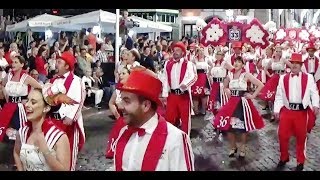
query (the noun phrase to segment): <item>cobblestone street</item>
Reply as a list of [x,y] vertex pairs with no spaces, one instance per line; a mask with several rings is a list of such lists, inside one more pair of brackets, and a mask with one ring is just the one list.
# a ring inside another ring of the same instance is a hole
[[[195,167],[197,171],[273,171],[279,160],[279,147],[277,133],[277,122],[270,123],[268,120],[265,120],[266,126],[261,130],[250,133],[248,137],[247,152],[245,159],[241,160],[237,158],[229,158],[228,155],[229,150],[227,141],[225,137],[221,137],[215,136],[213,130],[211,129],[212,125],[208,121],[204,121],[203,116],[192,118],[192,131],[191,133],[193,150],[195,155]],[[113,125],[114,121],[108,117],[109,111],[104,110],[100,111],[92,109],[84,112],[86,137],[86,143],[83,150],[79,155],[77,170],[82,171],[102,171],[109,170],[112,166],[112,160],[107,160],[104,155],[105,151],[108,133]],[[319,152],[320,139],[319,135],[320,129],[318,124],[308,137],[307,148],[307,158],[304,170],[309,171],[319,170],[320,166],[320,160],[317,156]],[[292,170],[296,167],[295,150],[295,145],[293,137],[290,142],[290,161],[286,166],[285,171]],[[2,143],[0,150],[1,155],[0,170],[10,170],[3,155],[8,152]]]

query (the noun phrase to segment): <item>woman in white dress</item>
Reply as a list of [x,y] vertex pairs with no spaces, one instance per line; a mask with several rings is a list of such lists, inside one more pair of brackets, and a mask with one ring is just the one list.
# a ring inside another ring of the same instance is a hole
[[23,104],[24,104],[28,94],[31,88],[41,88],[41,85],[33,78],[26,73],[23,69],[25,65],[25,59],[21,56],[17,55],[11,59],[13,60],[12,64],[12,68],[3,81],[4,93],[6,98],[6,102],[1,111],[0,112],[0,142],[10,140],[15,140],[16,129],[17,130],[25,124],[26,120],[26,116]]
[[46,118],[49,112],[51,107],[45,102],[44,98],[40,89],[33,89],[28,96],[27,102],[25,106],[26,107],[27,121],[26,126],[20,128],[17,137],[14,148],[14,157],[18,172],[19,171],[70,171],[70,163],[71,155],[69,141],[67,135],[63,131],[56,127],[54,123],[49,119],[51,118]]

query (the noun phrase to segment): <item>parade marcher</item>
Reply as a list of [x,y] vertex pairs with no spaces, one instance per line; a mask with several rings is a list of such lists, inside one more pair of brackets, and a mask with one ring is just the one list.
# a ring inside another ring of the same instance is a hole
[[228,61],[229,61],[228,63],[232,65],[234,64],[236,57],[241,56],[243,55],[242,50],[242,43],[237,41],[232,43],[232,47],[234,52],[231,56],[230,54]]
[[253,48],[249,45],[247,45],[246,48],[247,48],[246,53],[243,54],[243,57],[245,61],[245,68],[246,72],[250,73],[256,77],[257,75],[257,66],[256,66],[258,58],[254,48]]
[[[259,69],[259,73],[257,77],[263,84],[267,84],[266,83],[271,77],[270,75],[274,74],[272,72],[271,66],[269,65],[272,61],[272,57],[274,52],[274,47],[275,46],[271,45],[267,47],[265,51],[265,55],[262,55],[262,59],[260,61],[259,59],[258,65]],[[263,106],[262,110],[267,110],[268,106],[268,102],[264,102],[264,108]]]
[[306,49],[309,55],[308,56],[306,59],[303,59],[303,62],[301,70],[302,72],[311,74],[314,77],[318,90],[320,89],[320,72],[319,63],[319,59],[314,55],[317,50],[314,45],[315,44],[311,43],[306,47]]
[[178,129],[168,122],[162,117],[156,113],[157,107],[162,104],[159,98],[162,88],[162,84],[155,74],[149,70],[144,69],[132,71],[127,81],[123,85],[117,88],[121,91],[122,104],[122,109],[125,121],[127,125],[121,129],[120,134],[116,141],[115,148],[114,163],[116,171],[194,171],[194,157],[190,140],[187,134]]
[[[208,78],[207,74],[210,68],[208,67],[212,66],[212,64],[209,60],[204,54],[204,47],[205,46],[201,45],[200,46],[197,50],[197,54],[192,61],[195,65],[196,67],[197,77],[198,77],[196,82],[191,86],[191,91],[193,103],[193,109],[196,115],[200,114],[205,115],[206,111],[207,103],[207,99],[210,92],[210,90]],[[199,105],[201,102],[201,108],[199,112]]]
[[221,51],[217,51],[215,57],[215,62],[214,62],[210,72],[209,78],[211,82],[211,87],[209,99],[208,104],[208,111],[212,112],[215,115],[219,109],[227,103],[228,99],[227,95],[224,91],[223,82],[228,73],[229,70],[230,72],[233,68],[231,65],[224,60],[224,53]]
[[26,61],[22,56],[15,56],[12,60],[12,65],[11,63],[12,69],[4,80],[2,84],[5,88],[4,91],[6,98],[7,102],[4,106],[0,112],[0,143],[4,140],[7,135],[10,140],[15,140],[15,134],[17,130],[25,124],[26,120],[26,115],[23,103],[24,103],[31,88],[31,87],[36,88],[41,88],[41,85],[34,79],[26,73],[23,69]]
[[163,89],[163,97],[167,97],[166,120],[175,125],[180,126],[182,130],[189,135],[191,128],[191,108],[192,110],[191,102],[191,86],[197,81],[197,77],[193,63],[184,58],[186,53],[185,45],[181,42],[174,43],[172,46],[174,52],[173,57],[166,62],[164,68],[165,81]]
[[[263,86],[262,82],[257,79],[251,74],[245,72],[244,65],[244,61],[242,57],[238,56],[234,64],[234,69],[227,77],[224,82],[225,91],[230,97],[229,101],[219,110],[213,122],[214,126],[215,127],[223,131],[227,131],[229,140],[230,141],[231,149],[229,153],[229,157],[234,157],[238,149],[236,143],[236,138],[235,133],[237,132],[241,133],[241,142],[239,158],[244,158],[246,153],[246,141],[248,132],[264,127],[264,123],[262,118],[257,110],[254,105],[252,101],[259,93]],[[249,87],[251,83],[258,87],[256,89],[252,94],[248,93]]]
[[25,105],[26,109],[26,117],[28,121],[25,126],[20,128],[14,148],[14,157],[18,172],[19,171],[70,171],[70,162],[71,156],[69,140],[66,134],[53,123],[47,116],[51,108],[44,99],[41,89],[35,89],[30,92],[27,101]]
[[264,59],[263,57],[262,60],[259,61],[260,68],[259,73],[257,78],[264,84],[270,79],[270,76],[268,76],[266,72],[267,71],[269,75],[273,75],[272,74],[272,70],[270,66],[268,65],[271,63],[273,54],[274,52],[273,45],[270,46],[266,48]]
[[[285,73],[286,67],[291,67],[291,63],[286,59],[285,60],[282,56],[282,47],[278,45],[276,45],[273,58],[267,67],[265,67],[265,72],[267,76],[271,77],[266,83],[261,92],[259,96],[259,98],[269,103],[268,104],[268,105],[271,112],[271,116],[270,121],[274,121],[275,119],[273,113],[273,105],[277,88],[280,76],[281,75]],[[271,75],[267,69],[270,68],[270,66],[273,72]]]
[[50,80],[52,87],[47,89],[49,91],[54,87],[61,89],[62,93],[66,94],[69,97],[79,103],[72,105],[62,104],[60,107],[56,108],[56,111],[52,113],[51,118],[58,127],[65,131],[69,139],[71,152],[71,170],[74,172],[78,153],[84,145],[85,139],[85,134],[83,124],[83,120],[81,111],[86,94],[85,89],[79,77],[73,74],[75,59],[73,55],[69,52],[64,52],[57,60],[57,77]]
[[301,54],[293,53],[290,61],[292,64],[290,73],[280,77],[275,100],[274,108],[275,116],[280,119],[278,132],[280,147],[280,161],[277,167],[278,170],[281,170],[289,160],[289,140],[293,134],[296,138],[296,150],[297,164],[296,171],[302,171],[303,169],[306,156],[306,147],[307,133],[311,131],[315,124],[315,116],[318,112],[319,108],[319,94],[314,79],[311,74],[301,72],[301,68],[303,63]]
[[189,61],[193,59],[195,57],[196,53],[196,43],[192,43],[189,45],[189,49],[190,50],[186,51],[186,59]]

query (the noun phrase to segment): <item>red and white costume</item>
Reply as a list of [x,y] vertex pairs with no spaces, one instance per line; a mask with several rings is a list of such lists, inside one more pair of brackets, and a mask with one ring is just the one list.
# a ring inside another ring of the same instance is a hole
[[203,97],[207,95],[207,94],[205,93],[209,91],[207,74],[209,70],[209,68],[208,57],[207,59],[205,56],[204,61],[199,61],[198,58],[195,58],[195,64],[197,75],[197,81],[193,84],[191,88],[191,92],[192,96],[197,97]]
[[241,56],[242,58],[243,54],[242,53],[238,54],[233,53],[232,56],[231,54],[227,60],[229,64],[233,65],[236,59],[236,57]]
[[26,79],[29,75],[28,74],[22,71],[20,75],[20,80],[18,81],[12,81],[13,73],[14,72],[9,72],[7,78],[8,76],[8,81],[5,86],[5,90],[6,94],[8,97],[8,101],[4,106],[0,112],[0,142],[4,141],[3,140],[6,135],[6,130],[10,127],[15,129],[18,130],[19,128],[24,126],[27,120],[25,111],[24,106],[22,103],[22,100],[27,99],[27,96],[31,87],[24,83]]
[[[85,141],[85,134],[84,130],[82,114],[81,112],[86,95],[85,90],[84,84],[82,82],[81,78],[80,78],[69,71],[62,76],[51,79],[50,82],[55,86],[63,85],[66,91],[66,95],[78,103],[73,105],[62,104],[58,110],[52,114],[52,118],[53,122],[60,128],[65,131],[69,139],[71,152],[71,170],[74,171],[76,166],[76,162],[78,153],[84,145]],[[64,60],[68,64],[73,71],[74,65],[75,60],[72,54],[67,52],[63,52],[60,58]],[[70,125],[66,125],[62,123],[65,117],[72,119],[74,122]]]
[[162,117],[156,114],[138,129],[131,128],[126,126],[120,130],[120,135],[116,141],[115,148],[114,166],[116,171],[194,171],[194,157],[190,140],[187,134],[178,129],[168,122]]
[[250,99],[246,99],[244,96],[245,93],[248,92],[249,84],[245,78],[246,71],[243,69],[238,79],[234,79],[234,71],[228,74],[230,80],[229,84],[229,88],[231,92],[231,97],[227,103],[219,110],[213,121],[213,126],[221,130],[227,131],[232,129],[236,129],[244,132],[248,132],[253,130],[260,129],[264,127],[264,123],[262,118],[259,113]]
[[[154,111],[154,114],[146,121],[141,126],[125,125],[121,130],[114,144],[114,165],[116,171],[194,171],[194,157],[189,136],[187,134],[175,127]],[[131,71],[131,73],[127,81],[121,86],[116,88],[121,91],[130,92],[137,95],[142,96],[157,104],[159,108],[162,104],[159,98],[162,88],[162,82],[153,74],[145,70]],[[138,79],[142,81],[135,81]]]
[[[171,59],[166,62],[164,68],[165,82],[163,85],[163,97],[167,97],[166,120],[175,125],[180,123],[179,119],[181,119],[181,130],[188,134],[189,134],[191,129],[191,86],[195,83],[197,79],[197,75],[195,74],[194,67],[193,63],[189,61],[184,58],[182,58],[176,62],[172,57]],[[181,84],[187,85],[187,89],[180,89]]]
[[289,160],[289,155],[288,151],[289,147],[289,140],[292,134],[296,137],[297,162],[303,164],[305,160],[306,142],[307,136],[307,132],[310,132],[315,124],[315,116],[311,109],[313,107],[319,107],[319,97],[318,93],[314,79],[312,75],[300,72],[299,74],[294,76],[290,73],[280,77],[274,104],[274,113],[280,113],[280,119],[278,132],[280,147],[280,151],[281,155],[280,160],[283,161]]
[[246,52],[248,53],[243,54],[242,58],[243,57],[245,61],[245,68],[246,72],[250,73],[255,76],[257,75],[258,71],[256,65],[257,60],[258,58],[256,53]]
[[272,60],[272,58],[265,58],[261,60],[261,70],[260,68],[258,76],[257,78],[264,84],[270,79],[269,75],[268,77],[265,71],[265,68],[268,68],[268,72],[271,74],[272,74],[272,70],[270,66],[269,68],[269,64],[271,64]]
[[[303,59],[303,63],[304,62],[301,69],[302,72],[312,74],[314,78],[317,85],[318,91],[320,88],[320,75],[319,60],[320,59],[315,56],[311,57],[308,55],[309,56],[305,59]],[[316,50],[313,44],[312,43],[308,45],[307,50],[312,49]]]
[[280,75],[285,73],[285,69],[286,65],[285,64],[284,59],[281,58],[280,60],[276,62],[273,59],[271,62],[271,68],[273,72],[273,74],[271,78],[267,81],[265,85],[261,91],[259,96],[262,100],[267,101],[274,101],[277,88],[280,76]]
[[[23,167],[24,170],[29,171],[51,171],[51,170],[45,159],[44,155],[40,152],[39,151],[39,147],[27,143],[30,136],[32,130],[32,126],[31,122],[27,122],[25,126],[19,129],[19,133],[21,144],[20,157]],[[45,120],[42,125],[42,131],[44,134],[47,145],[50,151],[53,150],[54,152],[54,147],[62,135],[65,134],[62,130],[55,125],[50,119],[45,119]]]
[[210,79],[211,77],[213,81],[212,81],[209,99],[208,104],[208,111],[210,111],[214,113],[212,114],[216,114],[217,110],[218,110],[227,103],[228,99],[227,95],[226,94],[223,89],[223,82],[226,76],[227,76],[227,72],[228,72],[225,66],[226,61],[222,60],[224,61],[214,61],[216,62],[212,64],[214,65],[212,68],[210,74]]

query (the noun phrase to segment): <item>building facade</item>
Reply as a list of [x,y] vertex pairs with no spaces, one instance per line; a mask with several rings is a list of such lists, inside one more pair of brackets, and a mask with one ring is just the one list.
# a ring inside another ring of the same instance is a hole
[[164,36],[170,39],[178,39],[179,37],[179,29],[180,27],[177,20],[179,15],[179,10],[171,9],[128,9],[129,15],[130,16],[135,16],[144,18],[152,21],[161,23],[172,27],[172,32],[168,33],[169,32],[153,33],[149,33],[153,38],[150,39],[154,39],[158,36]]

